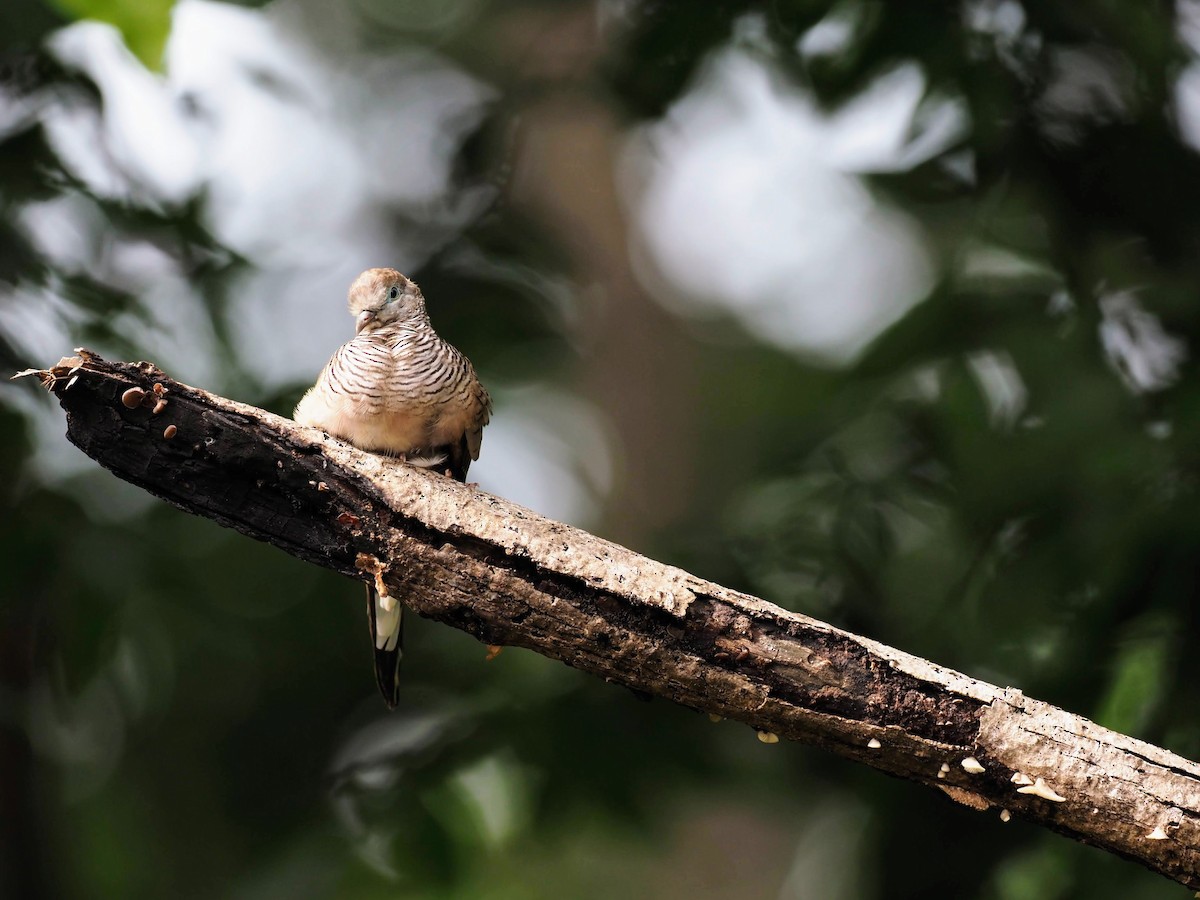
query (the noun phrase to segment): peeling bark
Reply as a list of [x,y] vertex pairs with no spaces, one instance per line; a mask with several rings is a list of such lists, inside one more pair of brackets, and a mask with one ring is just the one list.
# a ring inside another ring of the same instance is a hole
[[1006,688],[991,685],[697,577],[441,476],[359,450],[281,417],[177,383],[149,363],[115,363],[81,352],[39,375],[67,412],[68,439],[115,474],[187,511],[213,519],[301,558],[360,580],[379,578],[416,612],[467,631],[486,644],[522,646],[619,684],[746,724],[761,732],[822,747],[887,773],[925,784],[976,810],[1000,809],[1140,863],[1200,891],[1200,765]]

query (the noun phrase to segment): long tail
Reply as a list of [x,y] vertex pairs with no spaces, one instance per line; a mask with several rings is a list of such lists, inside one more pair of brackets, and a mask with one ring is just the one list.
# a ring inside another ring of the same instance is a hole
[[403,653],[403,605],[393,596],[380,597],[374,584],[368,583],[366,587],[368,617],[374,655],[374,664],[377,683],[384,700],[389,709],[395,708],[399,699],[399,671]]
[[[396,598],[389,596],[380,597],[375,584],[369,582],[366,586],[368,616],[373,647],[376,679],[383,698],[389,709],[395,709],[399,699],[399,669],[403,654],[403,605]],[[444,465],[446,473],[457,481],[464,482],[472,459],[466,434],[459,441],[444,448],[437,448],[427,457],[409,457],[407,462],[424,467],[439,469]]]

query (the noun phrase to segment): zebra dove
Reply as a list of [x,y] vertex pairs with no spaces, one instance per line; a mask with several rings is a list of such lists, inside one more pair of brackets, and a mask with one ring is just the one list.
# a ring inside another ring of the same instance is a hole
[[[338,349],[294,410],[294,421],[317,427],[362,449],[398,457],[423,467],[435,467],[464,482],[470,465],[479,456],[482,432],[491,415],[491,400],[466,356],[435,334],[418,286],[393,268],[376,268],[365,271],[351,284],[348,307],[356,322],[356,336]],[[380,595],[374,584],[367,583],[367,602],[378,686],[390,709],[398,702],[399,665],[402,657],[403,609],[394,596]]]

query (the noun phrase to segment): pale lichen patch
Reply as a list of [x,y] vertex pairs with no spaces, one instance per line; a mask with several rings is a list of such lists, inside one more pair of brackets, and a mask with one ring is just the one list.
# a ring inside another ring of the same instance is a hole
[[963,788],[949,785],[938,785],[939,789],[954,801],[978,811],[987,810],[991,805],[987,799],[979,794]]

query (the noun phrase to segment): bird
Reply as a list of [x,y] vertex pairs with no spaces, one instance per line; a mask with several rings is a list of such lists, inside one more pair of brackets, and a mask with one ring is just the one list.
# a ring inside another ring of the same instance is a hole
[[[360,449],[399,458],[465,483],[470,464],[479,457],[483,429],[491,418],[492,402],[468,358],[436,333],[429,318],[423,294],[416,283],[394,268],[370,268],[359,275],[350,286],[347,303],[355,322],[355,336],[338,348],[296,407],[292,417],[298,424],[313,426]],[[366,585],[368,619],[373,646],[376,681],[389,710],[399,703],[399,668],[403,653],[403,607],[395,597],[381,593],[373,582]]]

